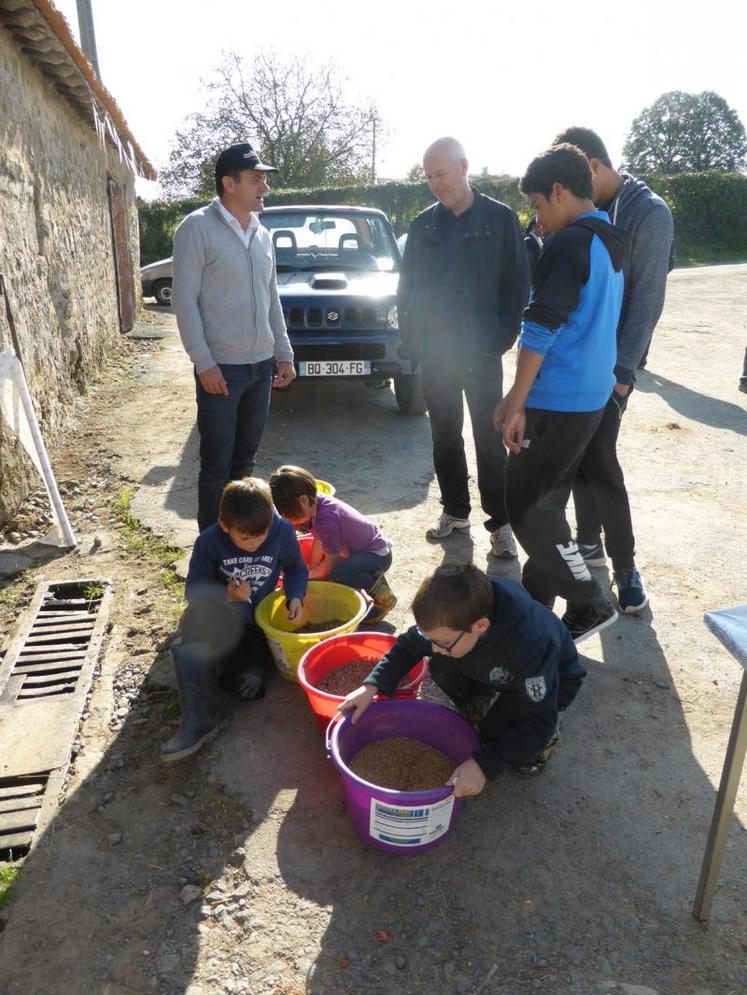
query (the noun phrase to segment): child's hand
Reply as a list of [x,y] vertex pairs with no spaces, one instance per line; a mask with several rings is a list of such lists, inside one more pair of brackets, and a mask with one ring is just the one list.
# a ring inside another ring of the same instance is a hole
[[227,592],[227,600],[230,602],[251,602],[252,596],[252,592],[251,585],[246,581],[239,583],[233,582],[228,583]]
[[479,794],[483,789],[487,780],[482,770],[476,761],[472,757],[458,766],[447,782],[447,785],[453,786],[453,793],[456,798],[468,797]]
[[520,454],[526,428],[526,415],[524,405],[519,408],[514,410],[509,410],[503,424],[503,443],[510,452],[516,455]]
[[299,621],[303,614],[303,601],[299,598],[293,598],[288,603],[288,620],[292,622]]
[[337,711],[340,714],[344,714],[352,710],[354,713],[351,720],[354,725],[371,703],[379,690],[373,685],[363,685],[349,694],[339,705]]

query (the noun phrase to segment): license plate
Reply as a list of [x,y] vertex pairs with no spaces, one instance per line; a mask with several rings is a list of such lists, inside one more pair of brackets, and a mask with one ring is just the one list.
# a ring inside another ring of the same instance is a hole
[[307,361],[299,363],[299,372],[301,377],[326,376],[356,376],[371,375],[371,361],[353,360],[341,360],[339,361]]

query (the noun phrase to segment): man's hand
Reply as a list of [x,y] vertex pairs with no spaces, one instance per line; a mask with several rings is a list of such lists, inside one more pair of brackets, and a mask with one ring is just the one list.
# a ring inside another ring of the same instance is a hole
[[206,393],[215,394],[229,395],[228,387],[219,366],[216,365],[197,375],[199,380]]
[[300,620],[303,614],[303,601],[298,598],[292,598],[288,603],[288,620],[292,622]]
[[479,794],[485,786],[487,780],[479,765],[474,759],[470,758],[457,767],[446,784],[453,786],[453,793],[456,798],[468,797]]
[[353,714],[351,722],[355,724],[371,703],[378,692],[376,687],[372,685],[363,685],[352,692],[338,705],[337,713],[344,714],[352,710]]
[[284,361],[277,364],[277,371],[272,384],[274,388],[286,388],[296,377],[296,371],[293,363]]
[[251,586],[246,580],[238,584],[232,581],[227,585],[227,600],[230,602],[250,602],[252,598],[252,591]]
[[620,395],[625,396],[629,393],[630,387],[629,385],[621,383],[615,383],[614,387],[614,391]]

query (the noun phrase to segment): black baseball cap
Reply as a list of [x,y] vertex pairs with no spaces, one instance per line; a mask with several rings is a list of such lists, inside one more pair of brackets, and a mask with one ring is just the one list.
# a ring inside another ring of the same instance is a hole
[[236,143],[225,149],[218,155],[215,165],[215,177],[217,181],[234,170],[247,169],[269,172],[278,172],[276,167],[262,163],[256,152],[249,143]]

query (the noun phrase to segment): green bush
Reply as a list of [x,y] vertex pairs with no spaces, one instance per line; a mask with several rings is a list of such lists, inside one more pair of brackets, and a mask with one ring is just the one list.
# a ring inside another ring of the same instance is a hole
[[[668,202],[674,216],[677,259],[680,264],[725,260],[747,259],[747,175],[716,172],[668,176],[641,177]],[[426,182],[396,182],[382,184],[308,190],[272,190],[267,199],[268,205],[308,204],[323,205],[349,204],[379,208],[388,215],[398,235],[406,231],[415,216],[434,201]],[[204,205],[205,200],[191,198],[171,201],[138,202],[140,224],[141,266],[171,256],[174,231],[184,216]],[[508,176],[486,176],[476,180],[481,191],[509,205],[516,210],[525,225],[532,213],[527,200],[518,192],[518,179]]]

